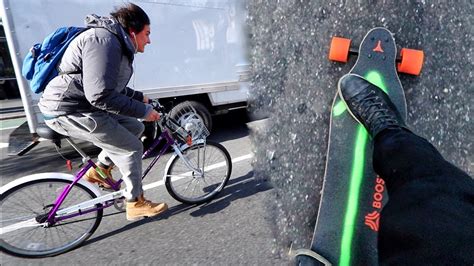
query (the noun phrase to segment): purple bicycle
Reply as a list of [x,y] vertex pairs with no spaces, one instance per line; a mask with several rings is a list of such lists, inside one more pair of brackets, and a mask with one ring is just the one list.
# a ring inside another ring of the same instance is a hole
[[[81,179],[88,169],[97,167],[94,163],[69,137],[58,134],[45,126],[37,130],[41,138],[51,140],[58,146],[63,138],[81,155],[85,166],[75,175],[60,173],[43,173],[26,176],[11,182],[0,188],[1,196],[1,211],[0,247],[2,252],[21,257],[44,257],[60,254],[77,247],[91,236],[98,227],[102,219],[103,209],[113,206],[119,210],[123,210],[124,190],[120,188],[122,180],[115,181],[106,179],[113,191],[105,191]],[[143,173],[143,179],[163,154],[171,147],[174,152],[165,167],[164,183],[167,190],[174,199],[187,204],[200,204],[212,200],[224,188],[230,177],[232,169],[232,162],[228,152],[221,144],[205,139],[210,134],[195,109],[190,105],[178,115],[179,119],[173,119],[158,102],[154,102],[154,108],[163,114],[158,124],[162,132],[143,156],[148,156],[163,143],[165,143]]]

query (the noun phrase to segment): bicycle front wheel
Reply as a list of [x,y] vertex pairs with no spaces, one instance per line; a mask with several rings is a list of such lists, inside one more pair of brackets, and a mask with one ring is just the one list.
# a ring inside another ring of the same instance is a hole
[[[76,247],[89,238],[97,228],[102,218],[103,213],[101,209],[59,221],[52,225],[48,225],[44,223],[48,213],[53,207],[56,199],[71,181],[58,179],[41,179],[25,183],[8,190],[1,195],[1,204],[0,208],[1,216],[0,247],[2,251],[15,256],[26,257],[45,257],[63,253]],[[61,205],[60,210],[97,197],[89,188],[77,183],[72,189]]]
[[183,157],[175,156],[166,173],[165,182],[166,187],[170,195],[175,199],[181,202],[189,204],[200,204],[211,200],[218,195],[226,185],[230,177],[232,169],[232,164],[230,156],[226,149],[221,144],[210,141],[205,143],[195,144],[182,151]]

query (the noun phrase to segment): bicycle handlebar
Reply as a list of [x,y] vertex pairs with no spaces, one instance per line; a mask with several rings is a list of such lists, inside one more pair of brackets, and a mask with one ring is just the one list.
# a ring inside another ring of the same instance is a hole
[[191,133],[181,126],[175,119],[171,118],[163,105],[161,105],[157,99],[150,99],[149,102],[153,107],[160,115],[161,119],[157,121],[161,129],[165,128],[169,129],[172,133],[176,133],[180,139],[181,138],[184,142],[189,142],[189,138],[191,137]]
[[161,114],[162,113],[164,114],[165,113],[165,109],[163,105],[161,105],[157,99],[150,99],[149,102],[149,104],[151,104],[155,110]]

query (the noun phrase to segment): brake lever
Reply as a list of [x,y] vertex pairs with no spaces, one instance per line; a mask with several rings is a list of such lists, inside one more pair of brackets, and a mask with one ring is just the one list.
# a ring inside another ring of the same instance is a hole
[[160,104],[158,100],[155,99],[151,100],[150,98],[149,103],[150,104],[151,104],[154,109],[161,114],[164,114],[165,113],[165,109],[163,105]]

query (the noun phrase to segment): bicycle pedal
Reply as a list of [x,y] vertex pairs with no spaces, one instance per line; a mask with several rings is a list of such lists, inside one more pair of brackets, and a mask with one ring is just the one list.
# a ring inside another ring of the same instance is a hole
[[99,185],[99,189],[100,189],[105,192],[114,192],[116,191],[112,188],[107,188],[103,186]]

